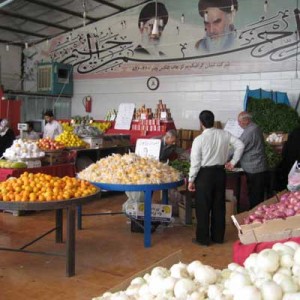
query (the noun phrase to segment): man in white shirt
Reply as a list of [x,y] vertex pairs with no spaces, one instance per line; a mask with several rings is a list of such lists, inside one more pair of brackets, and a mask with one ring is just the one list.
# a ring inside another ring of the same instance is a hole
[[56,139],[54,138],[63,132],[61,124],[58,121],[54,120],[54,116],[52,111],[46,111],[44,114],[44,118],[46,122],[46,124],[44,128],[44,132],[43,137],[44,138],[48,137],[52,139]]
[[[244,144],[237,138],[233,136],[228,132],[223,130],[214,128],[214,115],[211,111],[205,110],[199,114],[200,126],[204,129],[202,134],[193,141],[191,153],[191,164],[189,172],[189,182],[188,187],[189,191],[196,191],[196,216],[197,222],[196,235],[196,239],[192,239],[194,243],[208,246],[210,242],[223,243],[225,231],[225,199],[226,177],[225,168],[232,169],[239,160],[243,152]],[[233,158],[227,163],[230,144],[234,149]]]

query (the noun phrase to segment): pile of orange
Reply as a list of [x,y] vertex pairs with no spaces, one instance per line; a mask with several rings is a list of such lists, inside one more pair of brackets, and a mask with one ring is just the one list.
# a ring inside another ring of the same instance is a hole
[[84,197],[93,194],[97,191],[96,187],[87,181],[67,176],[61,178],[41,173],[34,174],[32,173],[24,172],[19,178],[9,179],[0,183],[0,201],[10,201],[33,202],[48,201],[67,200],[67,199]]

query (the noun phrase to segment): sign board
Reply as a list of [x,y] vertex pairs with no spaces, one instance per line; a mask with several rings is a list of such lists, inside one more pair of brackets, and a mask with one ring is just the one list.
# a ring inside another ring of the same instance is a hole
[[161,114],[160,118],[163,119],[167,119],[167,112],[163,111],[162,113],[161,111]]
[[126,130],[130,130],[132,120],[134,111],[135,105],[134,103],[121,103],[119,106],[114,129],[115,128],[116,129]]
[[160,151],[161,145],[161,140],[159,139],[137,139],[135,151],[135,155],[136,154],[142,157],[150,157],[159,160]]
[[26,123],[18,123],[17,126],[18,130],[19,130],[22,131],[20,130],[27,131],[28,129],[28,124]]
[[229,132],[230,133],[234,136],[238,138],[240,137],[244,130],[239,126],[238,121],[233,119],[229,119],[226,123],[224,129],[224,130]]

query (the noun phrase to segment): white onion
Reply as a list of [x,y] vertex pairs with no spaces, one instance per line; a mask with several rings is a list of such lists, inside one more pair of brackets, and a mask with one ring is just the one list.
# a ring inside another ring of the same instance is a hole
[[296,264],[300,265],[300,248],[299,248],[295,251],[294,256],[294,260],[295,264]]
[[191,277],[194,277],[195,268],[196,270],[198,267],[204,265],[198,260],[196,260],[194,261],[189,264],[188,263],[187,270],[188,272]]
[[187,269],[187,265],[180,262],[179,263],[172,265],[172,267],[170,269],[170,275],[175,278],[188,278],[189,276]]
[[186,278],[180,278],[176,283],[174,287],[174,294],[176,298],[186,299],[184,298],[186,298],[188,294],[190,294],[196,290],[197,288],[197,286],[193,280]]
[[287,293],[283,296],[282,300],[299,300],[300,298],[300,292],[296,292],[298,293]]
[[279,254],[275,251],[271,249],[264,249],[258,254],[257,259],[257,266],[262,270],[268,272],[275,272],[279,266]]
[[263,300],[281,300],[282,298],[282,290],[280,286],[276,283],[273,281],[269,280],[265,282],[264,282],[260,288]]
[[204,285],[213,284],[217,281],[217,275],[214,269],[214,268],[211,267],[207,265],[204,265],[200,266],[196,269],[194,274],[195,278],[195,280]]
[[280,258],[280,264],[282,267],[291,268],[294,264],[294,259],[292,255],[288,254],[283,254]]
[[249,285],[247,286],[242,286],[241,288],[237,289],[234,295],[234,300],[260,300],[262,299],[260,291],[254,286]]

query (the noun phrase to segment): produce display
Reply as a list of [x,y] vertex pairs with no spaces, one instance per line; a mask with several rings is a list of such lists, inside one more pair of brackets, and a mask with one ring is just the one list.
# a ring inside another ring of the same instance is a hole
[[251,112],[253,117],[253,121],[259,126],[264,133],[276,132],[280,132],[289,133],[294,129],[300,125],[300,119],[298,114],[296,110],[291,107],[284,104],[278,104],[274,103],[271,99],[254,99],[250,98],[247,107],[247,111]]
[[41,173],[34,174],[32,173],[24,172],[19,178],[9,179],[3,182],[0,182],[0,201],[13,201],[30,202],[49,201],[66,200],[74,198],[84,197],[93,194],[97,191],[96,187],[86,181],[66,176],[61,178]]
[[0,159],[0,168],[27,168],[27,164],[25,162],[11,161],[3,159]]
[[175,160],[170,162],[170,166],[171,166],[183,174],[184,176],[188,176],[189,172],[190,164],[190,162],[185,160],[177,160],[177,159]]
[[169,269],[161,266],[153,268],[150,273],[146,273],[143,277],[137,277],[133,279],[126,290],[114,293],[108,292],[99,297],[93,298],[93,300],[169,300],[177,299],[184,300],[202,300],[206,299],[223,300],[300,300],[300,245],[292,241],[283,243],[277,243],[273,245],[272,249],[265,249],[258,253],[253,253],[246,259],[243,267],[235,263],[231,263],[223,270],[215,269],[197,260],[187,264],[180,262],[172,265]]
[[267,142],[272,143],[279,143],[279,144],[283,142],[283,134],[277,133],[272,133],[268,135],[266,139]]
[[44,138],[43,138],[39,140],[38,139],[37,145],[39,148],[45,151],[54,150],[61,150],[65,148],[65,145],[52,139],[48,137]]
[[105,122],[94,122],[91,124],[89,124],[93,127],[99,128],[98,129],[99,131],[103,133],[105,133],[111,126],[111,122],[107,121]]
[[169,166],[151,158],[144,158],[132,153],[123,155],[115,154],[104,158],[89,166],[78,174],[79,178],[94,182],[108,183],[113,184],[158,184],[172,182],[180,180],[181,176],[180,172]]
[[60,144],[62,144],[66,147],[86,147],[86,143],[77,136],[77,135],[72,132],[68,131],[64,131],[54,139],[54,140]]
[[289,192],[282,194],[278,203],[267,205],[263,205],[259,206],[256,210],[244,219],[244,224],[259,223],[263,223],[269,220],[282,218],[281,219],[300,214],[300,190],[295,192]]
[[74,127],[74,134],[81,137],[97,137],[101,136],[102,132],[96,126],[84,125],[78,125]]
[[45,156],[45,154],[42,150],[41,152],[38,142],[32,141],[26,141],[21,139],[17,139],[16,141],[15,139],[11,147],[7,148],[3,154],[3,157],[7,158],[8,160],[15,161],[24,159],[35,158],[39,158]]

